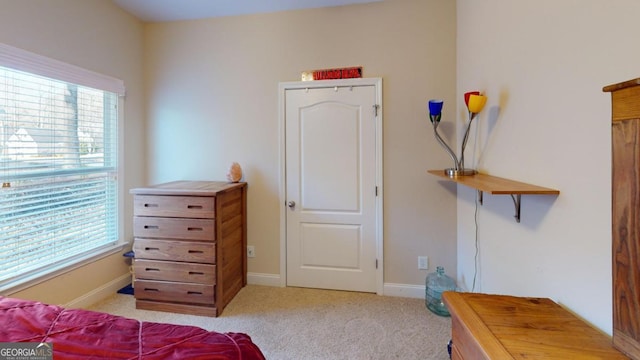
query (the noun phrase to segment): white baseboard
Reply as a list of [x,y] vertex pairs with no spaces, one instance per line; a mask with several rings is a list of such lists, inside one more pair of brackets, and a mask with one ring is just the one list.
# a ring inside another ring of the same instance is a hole
[[[108,283],[63,305],[65,308],[86,308],[110,296],[131,282],[131,278],[130,274],[125,274]],[[424,285],[401,284],[393,283],[385,283],[383,286],[383,296],[390,296],[416,298],[425,298],[425,289]],[[254,285],[281,287],[281,280],[279,274],[258,273],[247,273],[247,283]]]
[[85,294],[63,305],[66,308],[86,308],[112,295],[122,288],[131,283],[131,274],[125,274],[108,283]]
[[425,286],[423,285],[402,284],[392,283],[385,283],[383,286],[383,292],[384,296],[406,297],[413,298],[425,298]]
[[[402,284],[392,283],[385,283],[383,286],[383,295],[386,296],[405,297],[412,298],[425,298],[425,286],[423,285]],[[281,287],[281,280],[279,274],[257,273],[248,272],[247,275],[247,283],[253,285],[271,286],[276,287]]]
[[247,284],[268,286],[281,287],[281,283],[280,274],[257,273],[253,273],[249,272],[247,274]]

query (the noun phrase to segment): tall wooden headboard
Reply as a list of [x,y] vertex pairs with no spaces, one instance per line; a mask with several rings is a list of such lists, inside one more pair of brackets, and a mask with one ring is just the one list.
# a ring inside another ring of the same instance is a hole
[[613,316],[613,345],[633,359],[640,360],[640,78],[604,87],[603,91],[611,93],[612,103],[612,216]]

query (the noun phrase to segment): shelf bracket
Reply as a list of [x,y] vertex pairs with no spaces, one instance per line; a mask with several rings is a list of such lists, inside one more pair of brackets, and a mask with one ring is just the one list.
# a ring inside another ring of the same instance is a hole
[[[516,194],[514,197],[514,194],[510,194],[511,197],[514,203],[515,210],[515,214],[514,216],[517,222],[520,223],[521,203],[521,194]],[[478,202],[482,207],[483,203],[483,191],[481,190],[477,190],[477,196]]]
[[510,194],[511,197],[514,203],[515,209],[515,216],[514,216],[517,222],[520,223],[521,205],[521,196],[520,194],[516,194],[515,196],[512,194]]

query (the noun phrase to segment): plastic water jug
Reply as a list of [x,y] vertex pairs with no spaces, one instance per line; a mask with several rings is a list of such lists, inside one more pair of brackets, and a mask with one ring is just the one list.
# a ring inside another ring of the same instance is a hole
[[450,316],[449,312],[442,300],[442,293],[445,291],[456,291],[456,286],[455,281],[450,277],[446,275],[443,266],[438,266],[435,272],[428,275],[426,279],[426,300],[425,298],[426,307],[434,313],[441,316]]

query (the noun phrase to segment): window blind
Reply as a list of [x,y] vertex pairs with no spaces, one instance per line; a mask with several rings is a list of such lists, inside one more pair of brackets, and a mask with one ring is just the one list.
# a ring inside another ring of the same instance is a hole
[[0,43],[0,66],[38,75],[49,78],[115,93],[121,96],[125,96],[125,88],[122,80],[105,75],[37,54],[21,49]]
[[[56,61],[33,55],[27,57],[39,60],[21,68],[35,71],[16,70],[6,59],[23,60],[24,52],[17,51],[16,59],[12,59],[5,46],[0,46],[0,177],[2,184],[0,191],[0,289],[45,274],[114,245],[119,242],[118,205],[118,93],[124,89],[103,86],[105,78],[72,66],[67,67]],[[85,84],[92,84],[115,91],[91,87]],[[42,69],[49,69],[48,76],[44,76]],[[60,70],[60,78],[50,77],[58,75],[56,69]]]

